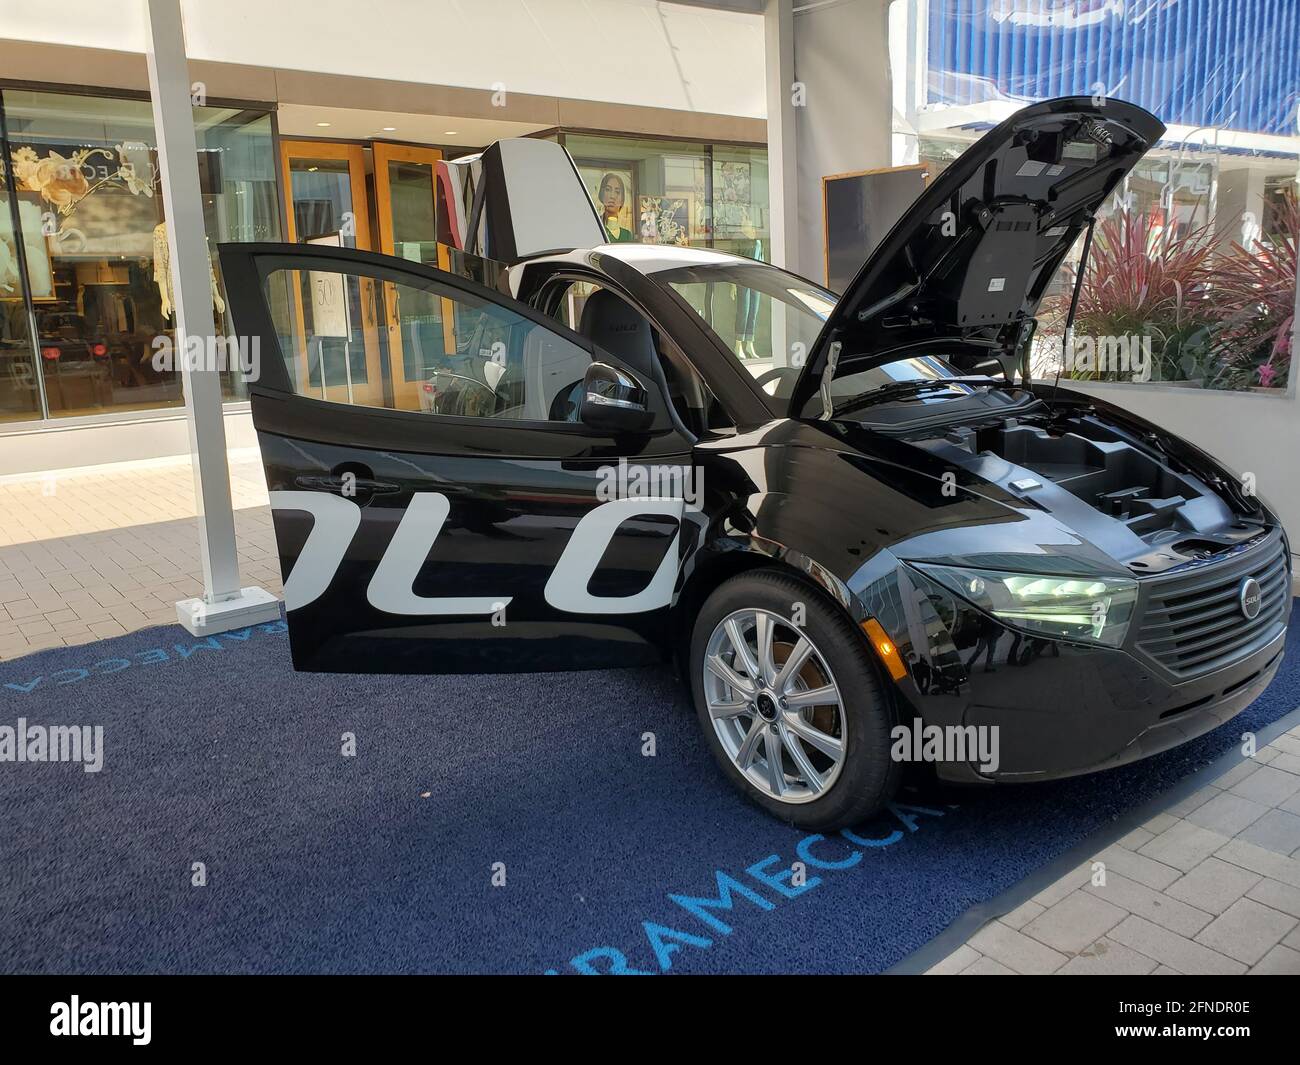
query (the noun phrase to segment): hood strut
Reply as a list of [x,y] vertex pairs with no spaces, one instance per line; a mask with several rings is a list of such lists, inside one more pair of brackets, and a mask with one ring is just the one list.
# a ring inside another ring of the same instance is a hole
[[1068,354],[1073,342],[1073,326],[1087,265],[1096,222],[1095,214],[1090,214],[1084,236],[1084,241],[1075,279],[1070,303],[1063,332],[1062,353],[1053,387],[1053,398],[1059,386],[1059,382]]
[[831,420],[833,413],[833,401],[831,391],[831,384],[834,377],[842,345],[838,340],[830,345],[827,361],[827,369],[821,378],[820,387],[820,396],[823,407],[821,420]]

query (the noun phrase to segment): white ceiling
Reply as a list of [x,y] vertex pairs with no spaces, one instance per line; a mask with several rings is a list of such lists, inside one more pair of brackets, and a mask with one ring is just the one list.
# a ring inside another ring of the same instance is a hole
[[444,145],[462,145],[468,147],[483,147],[495,140],[523,136],[548,127],[543,125],[507,121],[292,104],[281,104],[278,110],[279,131],[282,137],[311,137],[348,140],[368,140],[373,139]]

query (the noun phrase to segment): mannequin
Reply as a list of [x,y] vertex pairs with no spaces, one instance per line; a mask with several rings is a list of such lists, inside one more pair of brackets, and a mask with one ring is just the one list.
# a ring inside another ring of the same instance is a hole
[[[153,245],[154,279],[161,297],[161,312],[164,318],[170,319],[172,315],[172,274],[170,268],[170,256],[166,225],[166,221],[158,223],[153,232]],[[210,281],[213,305],[219,318],[224,315],[225,309],[224,301],[219,291],[211,261],[209,248]]]
[[[761,357],[755,348],[754,337],[761,296],[758,291],[742,286],[737,286],[736,294],[735,351],[738,358],[745,359],[756,359]],[[762,246],[752,225],[746,225],[744,229],[746,239],[737,252],[755,259],[761,259]]]

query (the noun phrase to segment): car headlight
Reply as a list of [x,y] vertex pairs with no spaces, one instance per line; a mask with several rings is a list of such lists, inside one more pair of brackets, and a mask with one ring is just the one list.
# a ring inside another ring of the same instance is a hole
[[948,589],[1012,627],[1042,637],[1098,643],[1110,646],[1122,645],[1137,597],[1137,581],[1125,578],[1048,576],[918,563],[917,568]]

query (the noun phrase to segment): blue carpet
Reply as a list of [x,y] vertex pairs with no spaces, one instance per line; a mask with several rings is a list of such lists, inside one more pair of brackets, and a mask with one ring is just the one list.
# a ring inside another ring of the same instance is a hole
[[[1225,728],[1147,762],[1064,782],[974,791],[908,790],[895,808],[847,838],[811,839],[762,815],[732,792],[709,759],[686,701],[667,669],[485,677],[414,678],[292,674],[283,622],[199,642],[172,626],[0,664],[1,724],[103,724],[105,764],[97,774],[70,764],[0,764],[0,966],[6,972],[258,972],[639,970],[689,972],[879,972],[923,945],[969,908],[991,898],[1236,745],[1243,730],[1261,728],[1300,704],[1300,656],[1293,631],[1280,675],[1263,697]],[[689,900],[719,896],[719,882],[732,891],[730,910]],[[808,882],[790,884],[788,869],[803,855]],[[344,732],[356,734],[356,757],[340,756]],[[206,886],[191,884],[196,861],[206,868]],[[655,757],[642,755],[647,732],[654,734]]]

